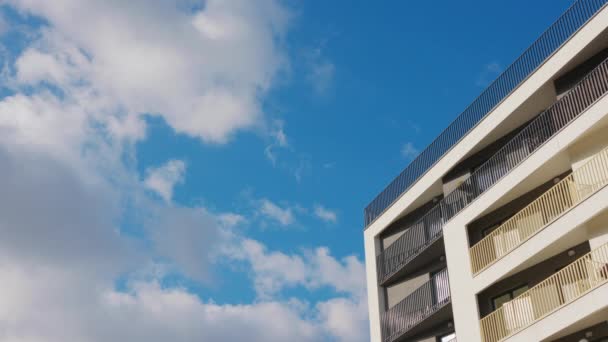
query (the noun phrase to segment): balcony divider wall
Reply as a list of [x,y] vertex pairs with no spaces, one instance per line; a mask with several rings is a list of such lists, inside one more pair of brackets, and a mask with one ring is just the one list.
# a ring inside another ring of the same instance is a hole
[[381,319],[382,337],[384,342],[389,342],[398,341],[401,336],[406,333],[418,324],[450,303],[450,293],[447,269],[445,268],[432,276],[429,280],[414,291],[400,302],[385,312],[381,313]]

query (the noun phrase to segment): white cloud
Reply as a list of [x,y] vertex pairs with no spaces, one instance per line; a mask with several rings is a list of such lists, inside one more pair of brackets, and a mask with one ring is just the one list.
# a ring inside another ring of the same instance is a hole
[[166,203],[171,203],[173,196],[173,190],[175,185],[183,183],[184,179],[184,174],[186,170],[186,164],[180,160],[171,160],[157,168],[149,168],[146,172],[147,175],[144,181],[145,186],[149,189],[154,191],[163,198]]
[[367,301],[365,297],[356,299],[348,298],[335,298],[317,304],[317,309],[319,312],[319,318],[323,323],[324,329],[341,341],[367,341],[369,336],[368,325]]
[[[209,0],[195,13],[167,1],[147,1],[139,0],[127,2],[92,0],[85,1],[59,0],[52,3],[42,0],[8,1],[20,10],[45,18],[49,24],[38,41],[21,58],[18,64],[19,81],[30,83],[45,80],[65,89],[84,86],[116,107],[120,107],[131,113],[147,113],[162,116],[176,131],[214,143],[225,143],[234,132],[258,124],[263,118],[260,107],[260,97],[270,89],[279,71],[285,67],[285,57],[280,47],[281,38],[286,30],[289,15],[275,0],[265,0],[254,3],[242,0]],[[112,18],[110,26],[107,18]]]
[[408,142],[403,145],[401,149],[401,156],[407,159],[413,159],[421,152],[410,142]]
[[260,199],[259,204],[258,213],[278,223],[283,226],[287,226],[295,222],[295,217],[291,208],[284,208],[267,199]]
[[320,219],[327,222],[336,223],[337,221],[337,216],[336,212],[326,208],[321,205],[315,205],[314,208],[314,215]]

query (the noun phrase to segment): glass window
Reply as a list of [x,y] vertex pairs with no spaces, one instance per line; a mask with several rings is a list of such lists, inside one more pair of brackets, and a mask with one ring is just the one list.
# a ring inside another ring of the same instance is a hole
[[504,293],[492,299],[493,309],[496,310],[500,308],[503,304],[515,298],[523,293],[528,290],[528,286],[527,285],[523,285],[523,286],[518,287]]
[[510,292],[494,298],[493,301],[493,306],[494,310],[496,310],[500,308],[505,303],[511,300],[512,298],[512,296]]
[[456,338],[456,334],[454,333],[453,333],[440,337],[439,342],[449,342]]
[[487,236],[499,227],[501,223],[496,223],[498,224],[493,225],[482,230],[482,236],[485,237]]
[[518,288],[514,290],[513,291],[513,298],[515,298],[522,294],[528,290],[528,286],[524,285],[524,286]]

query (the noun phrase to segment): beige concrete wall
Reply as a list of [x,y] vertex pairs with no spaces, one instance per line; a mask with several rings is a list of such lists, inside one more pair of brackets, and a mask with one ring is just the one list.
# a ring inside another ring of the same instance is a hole
[[448,182],[443,184],[443,192],[444,196],[446,196],[450,194],[456,188],[467,179],[470,177],[470,173],[468,172]]
[[607,131],[608,127],[600,127],[594,131],[589,133],[570,147],[568,149],[568,153],[570,157],[573,171],[574,171],[584,165],[599,152],[607,147],[608,147],[608,136]]
[[383,244],[385,249],[392,244],[408,230],[403,230],[403,231],[395,233],[395,234],[388,236],[382,240]]
[[391,286],[387,287],[387,296],[388,308],[390,308],[401,301],[419,287],[428,281],[430,277],[428,273],[426,273],[416,277],[400,283],[395,284]]
[[590,246],[592,250],[601,246],[604,244],[608,243],[608,212],[605,212],[587,224],[586,228]]

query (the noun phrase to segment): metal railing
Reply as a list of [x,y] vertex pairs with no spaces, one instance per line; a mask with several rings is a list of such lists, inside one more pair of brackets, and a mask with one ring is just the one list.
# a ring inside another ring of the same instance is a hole
[[578,0],[567,10],[512,64],[494,81],[426,148],[364,209],[365,228],[380,215],[412,185],[448,151],[458,142],[523,81],[560,47],[604,6],[608,0]]
[[594,289],[608,282],[608,244],[605,244],[590,252],[507,303],[481,320],[481,333],[484,342],[497,342],[505,339],[541,319],[565,305],[574,301]]
[[378,279],[379,283],[383,283],[392,276],[440,237],[442,236],[442,228],[443,224],[440,207],[436,206],[428,212],[419,220],[406,230],[394,243],[389,246],[377,257],[378,273]]
[[465,207],[496,183],[566,126],[579,116],[596,101],[608,93],[608,59],[601,63],[586,76],[564,96],[533,120],[482,165],[465,181],[416,222],[412,226],[413,232],[409,234],[405,233],[384,251],[378,257],[379,280],[389,277],[410,261],[419,253],[420,248],[430,245],[435,240],[424,240],[425,244],[420,243],[420,226],[428,226],[431,222],[439,227],[432,226],[438,235],[435,239],[441,236],[443,224],[454,216]]
[[540,147],[554,135],[580,115],[592,104],[608,92],[608,59],[601,63],[583,79],[570,91],[532,121],[479,168],[467,179],[441,201],[442,209],[444,217],[451,218],[483,193]]
[[527,206],[506,221],[476,244],[470,248],[471,266],[474,274],[477,274],[522,244],[573,207],[598,191],[608,184],[608,147],[598,153],[589,161],[559,182]]
[[450,302],[450,294],[448,273],[446,268],[431,277],[431,279],[417,289],[400,302],[381,315],[381,322],[383,341],[388,342],[395,341],[418,324],[446,305]]

